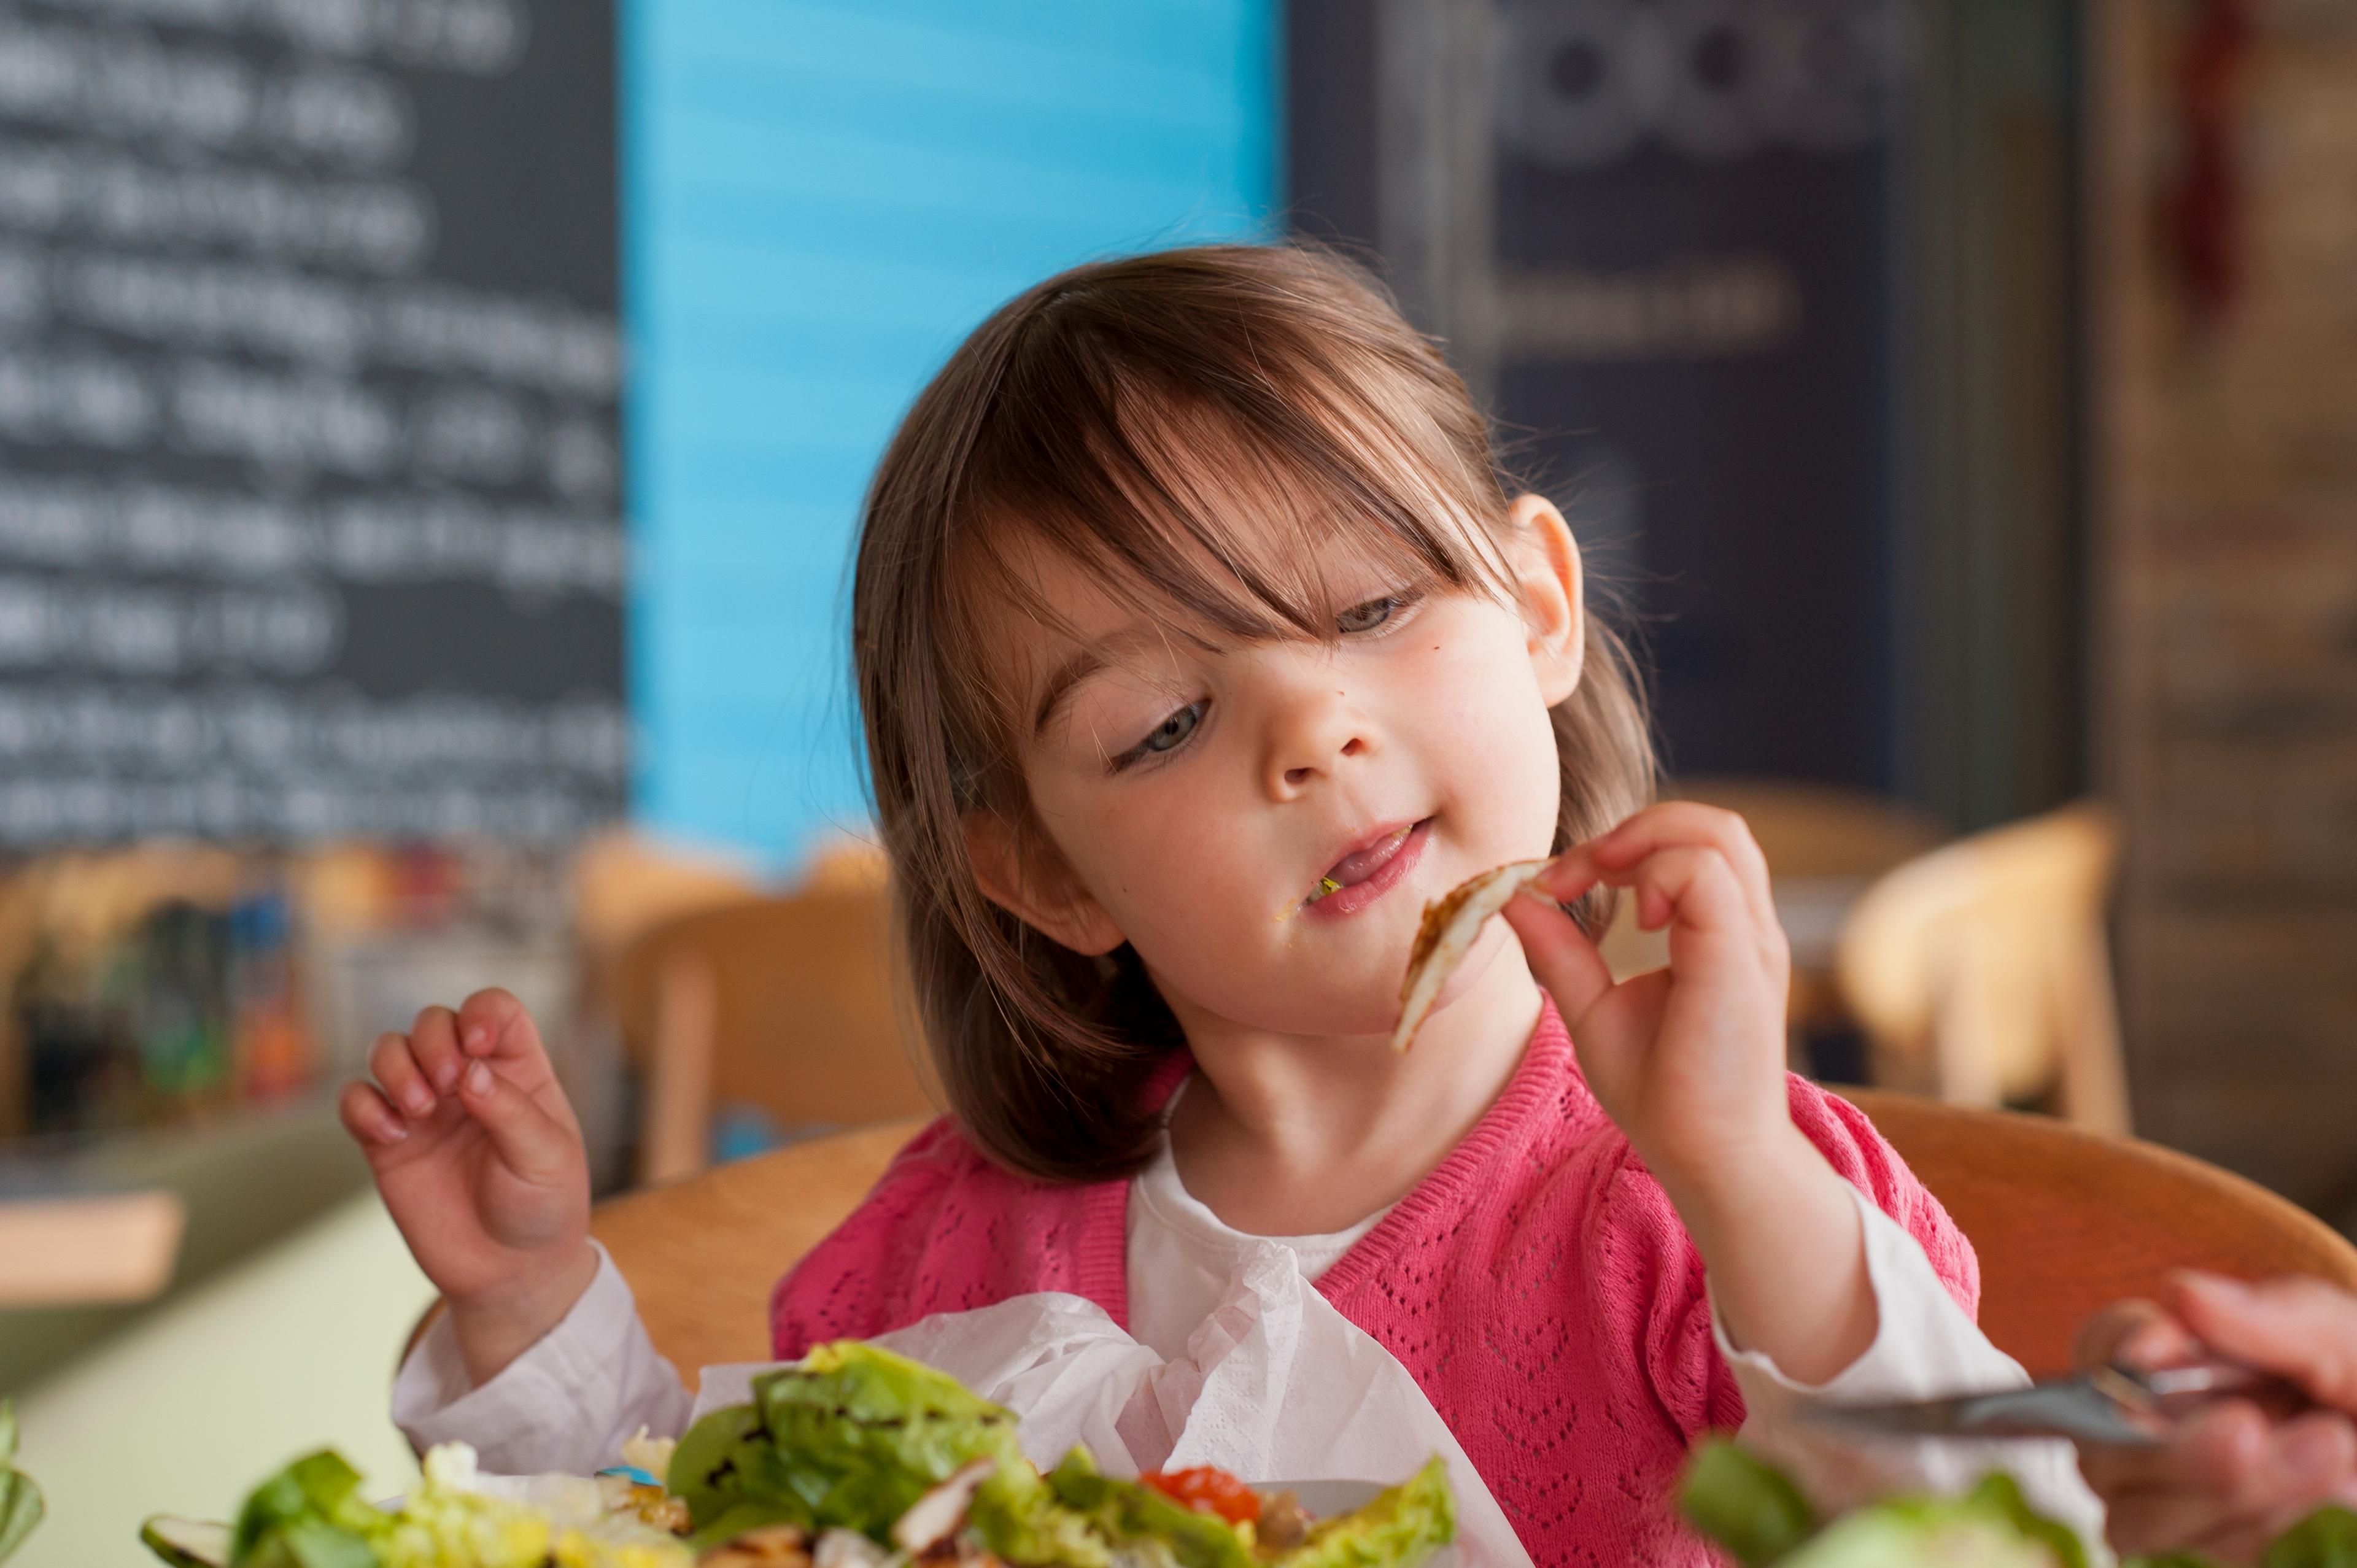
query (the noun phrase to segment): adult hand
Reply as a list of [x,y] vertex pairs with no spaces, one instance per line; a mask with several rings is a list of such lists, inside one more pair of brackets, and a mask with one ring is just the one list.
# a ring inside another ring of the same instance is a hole
[[2272,1415],[2246,1400],[2223,1401],[2185,1423],[2159,1450],[2083,1450],[2080,1465],[2087,1481],[2106,1504],[2111,1541],[2121,1552],[2199,1552],[2228,1563],[2252,1563],[2272,1539],[2321,1504],[2357,1501],[2357,1297],[2315,1278],[2287,1278],[2251,1286],[2213,1275],[2187,1273],[2171,1277],[2158,1301],[2122,1303],[2091,1321],[2079,1344],[2080,1363],[2158,1368],[2212,1357],[2282,1376],[2303,1389],[2319,1408],[2287,1417]]

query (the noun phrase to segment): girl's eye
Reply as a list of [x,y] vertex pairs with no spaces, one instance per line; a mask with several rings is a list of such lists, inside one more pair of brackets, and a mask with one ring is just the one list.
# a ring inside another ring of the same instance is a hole
[[1175,711],[1167,717],[1135,746],[1114,760],[1116,770],[1153,755],[1168,753],[1185,742],[1201,721],[1205,703],[1199,702]]
[[1344,634],[1360,633],[1375,629],[1384,624],[1405,604],[1401,596],[1386,596],[1364,602],[1342,612],[1337,618],[1337,628]]
[[1200,718],[1200,704],[1190,704],[1175,712],[1146,737],[1141,746],[1148,752],[1167,752],[1184,741],[1196,726]]

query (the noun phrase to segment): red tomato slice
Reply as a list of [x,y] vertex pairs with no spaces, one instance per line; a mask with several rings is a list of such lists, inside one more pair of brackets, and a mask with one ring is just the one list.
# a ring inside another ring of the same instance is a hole
[[1213,1466],[1200,1466],[1170,1473],[1146,1473],[1140,1479],[1184,1506],[1199,1511],[1213,1513],[1233,1524],[1259,1520],[1263,1499],[1255,1490],[1231,1474]]

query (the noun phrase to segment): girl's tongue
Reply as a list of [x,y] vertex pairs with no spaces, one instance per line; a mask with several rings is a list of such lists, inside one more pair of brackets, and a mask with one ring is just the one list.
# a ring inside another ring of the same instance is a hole
[[1329,884],[1338,888],[1356,885],[1371,876],[1395,854],[1414,829],[1412,825],[1402,829],[1375,844],[1347,856],[1329,869],[1321,886]]

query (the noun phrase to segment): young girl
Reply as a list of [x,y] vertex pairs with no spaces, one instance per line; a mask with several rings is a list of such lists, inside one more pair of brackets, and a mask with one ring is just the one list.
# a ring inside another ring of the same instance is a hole
[[[1166,1357],[1181,1356],[1251,1237],[1281,1238],[1327,1299],[1410,1369],[1540,1563],[1705,1562],[1667,1500],[1690,1441],[1738,1424],[1832,1490],[1863,1472],[1779,1414],[1796,1389],[1891,1398],[2019,1375],[1971,1326],[1978,1278],[1967,1243],[1859,1113],[1783,1071],[1787,958],[1760,854],[1738,818],[1692,804],[1654,805],[1645,712],[1621,644],[1586,610],[1579,552],[1554,504],[1502,487],[1480,416],[1438,354],[1352,269],[1301,250],[1220,246],[1082,266],[1011,301],[971,337],[919,398],[883,459],[868,499],[855,580],[854,647],[874,790],[924,1030],[953,1112],[904,1149],[859,1210],[782,1279],[772,1304],[776,1355],[1043,1290],[1082,1294]],[[594,1467],[639,1421],[674,1431],[686,1400],[634,1322],[627,1288],[589,1241],[582,1144],[528,1017],[496,992],[383,1039],[342,1111],[447,1316],[404,1372],[395,1412],[415,1438],[468,1437],[497,1468]],[[1555,866],[1480,941],[1405,1057],[1386,1045],[1423,903],[1498,863],[1550,855]],[[1591,940],[1618,889],[1670,940],[1669,969],[1616,985]],[[1950,1478],[1921,1453],[1877,1460],[1875,1480]]]

